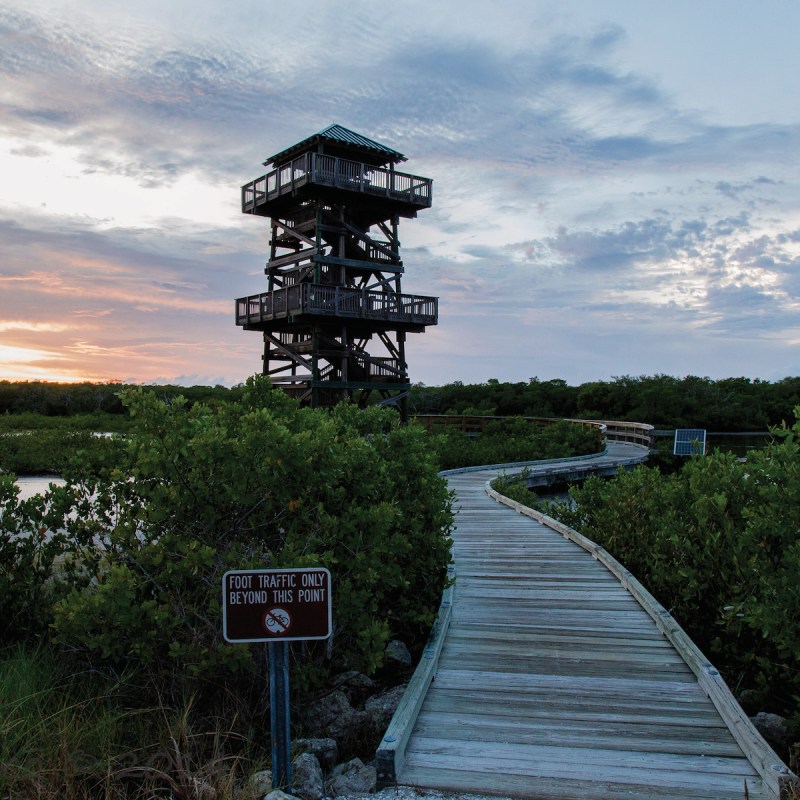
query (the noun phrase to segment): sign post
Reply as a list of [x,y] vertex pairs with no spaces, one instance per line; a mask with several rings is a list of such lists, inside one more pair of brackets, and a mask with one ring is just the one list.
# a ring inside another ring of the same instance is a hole
[[291,789],[292,776],[291,771],[291,756],[289,686],[289,646],[286,641],[268,643],[270,686],[269,685],[271,728],[272,775],[273,789],[280,788]]
[[223,638],[230,643],[267,642],[269,659],[271,733],[273,788],[291,789],[290,721],[289,708],[289,641],[326,640],[332,633],[331,573],[325,568],[292,569],[232,570],[224,573],[222,583]]

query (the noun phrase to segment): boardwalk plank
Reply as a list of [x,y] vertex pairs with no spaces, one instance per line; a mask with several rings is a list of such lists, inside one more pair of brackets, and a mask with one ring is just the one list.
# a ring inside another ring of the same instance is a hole
[[700,738],[693,720],[684,722],[671,718],[666,725],[647,715],[644,722],[638,723],[627,717],[617,721],[603,719],[585,719],[582,713],[571,719],[564,713],[554,725],[531,725],[529,720],[536,717],[489,717],[478,708],[460,713],[445,711],[425,711],[418,717],[417,734],[424,738],[443,737],[445,730],[449,739],[483,741],[488,737],[493,740],[576,748],[600,747],[604,749],[634,750],[642,752],[680,753],[686,755],[715,756],[738,758],[740,754],[738,747],[733,743],[727,728],[718,725],[706,728]]
[[575,777],[579,770],[558,777],[514,774],[500,774],[483,764],[475,764],[473,769],[454,769],[439,765],[432,767],[421,766],[411,762],[404,772],[404,784],[422,787],[437,787],[444,790],[506,795],[535,800],[677,800],[743,800],[745,783],[751,800],[768,800],[758,781],[743,778],[740,783],[734,779],[725,786],[701,787],[696,785],[677,787],[672,785],[664,786],[650,780],[649,772],[642,773],[639,783],[624,783]]

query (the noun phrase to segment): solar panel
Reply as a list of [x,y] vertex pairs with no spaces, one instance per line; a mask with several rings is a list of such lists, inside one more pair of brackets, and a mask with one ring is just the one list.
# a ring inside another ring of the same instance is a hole
[[688,456],[697,454],[701,455],[705,455],[706,445],[706,429],[676,429],[675,433],[674,448],[674,455],[683,456]]

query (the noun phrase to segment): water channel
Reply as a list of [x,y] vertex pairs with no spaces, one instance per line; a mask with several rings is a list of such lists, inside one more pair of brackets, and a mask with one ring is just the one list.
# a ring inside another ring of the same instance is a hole
[[57,476],[25,476],[17,479],[16,483],[20,489],[20,493],[19,497],[21,500],[28,499],[36,494],[42,494],[46,492],[51,483],[58,485],[64,485],[65,481]]

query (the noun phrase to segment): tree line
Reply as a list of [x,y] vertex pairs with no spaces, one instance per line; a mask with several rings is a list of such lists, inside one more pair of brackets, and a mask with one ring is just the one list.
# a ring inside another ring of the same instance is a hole
[[[505,382],[491,378],[486,383],[470,384],[457,381],[440,386],[414,385],[411,391],[410,406],[412,414],[462,414],[627,420],[645,422],[660,428],[701,427],[720,432],[760,431],[793,419],[793,408],[800,404],[800,377],[788,377],[775,381],[735,377],[717,380],[695,376],[677,377],[658,374],[650,376],[623,376],[571,386],[563,378],[543,381],[535,377],[526,382]],[[64,383],[0,381],[0,414],[33,413],[53,417],[86,414],[124,414],[119,392],[129,387],[120,383]],[[159,398],[169,403],[181,395],[188,404],[236,401],[242,397],[243,387],[153,385],[148,387]]]
[[493,378],[482,384],[467,384],[457,381],[440,387],[414,386],[411,399],[412,414],[478,414],[504,416],[514,415],[646,422],[658,428],[699,427],[721,432],[764,430],[794,419],[793,410],[800,402],[800,377],[789,377],[773,382],[742,377],[715,380],[705,377],[689,376],[681,378],[658,374],[651,376],[620,376],[608,381],[597,381],[571,386],[561,379],[542,381],[533,377],[527,382],[502,382]]
[[[121,391],[135,387],[119,382],[97,383],[90,382],[64,383],[37,381],[14,382],[5,380],[0,382],[0,414],[15,414],[30,413],[53,417],[71,416],[102,413],[123,415],[127,413],[120,396]],[[182,396],[190,407],[196,403],[209,403],[241,399],[244,389],[243,384],[230,388],[219,385],[183,387],[174,385],[151,385],[147,387],[159,398],[168,403]]]

